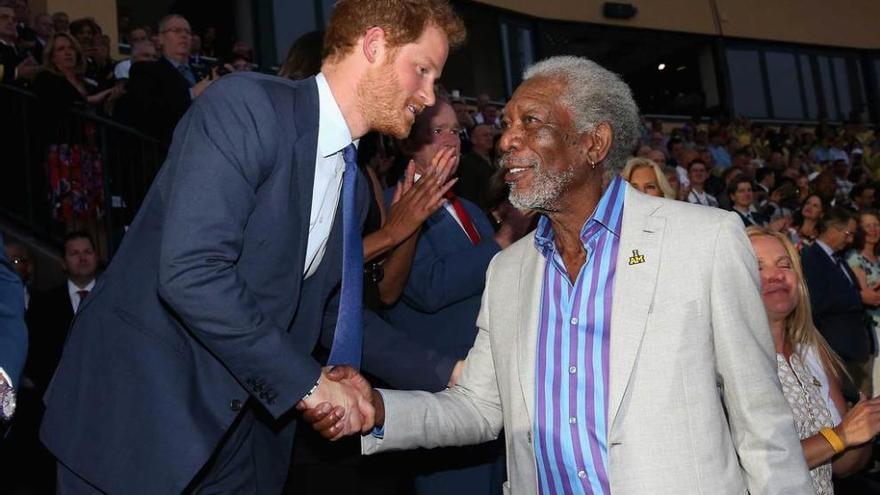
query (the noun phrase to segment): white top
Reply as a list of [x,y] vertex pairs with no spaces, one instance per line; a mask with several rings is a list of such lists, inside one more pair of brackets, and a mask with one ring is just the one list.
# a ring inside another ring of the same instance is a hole
[[687,201],[693,204],[701,204],[699,205],[718,207],[719,203],[715,197],[704,191],[700,192],[693,189],[688,193]]
[[91,292],[96,284],[94,279],[90,282],[86,286],[81,288],[76,285],[68,279],[67,284],[69,297],[74,314],[78,312],[79,305],[81,304],[82,300],[81,296],[77,292],[81,290],[85,290]]
[[132,63],[131,59],[128,59],[118,62],[114,68],[114,76],[116,80],[129,79],[129,76]]
[[316,78],[319,100],[319,121],[318,140],[306,255],[304,266],[305,279],[314,274],[323,258],[338,204],[342,185],[342,179],[345,165],[342,152],[345,147],[352,143],[352,136],[339,107],[323,74],[319,73]]

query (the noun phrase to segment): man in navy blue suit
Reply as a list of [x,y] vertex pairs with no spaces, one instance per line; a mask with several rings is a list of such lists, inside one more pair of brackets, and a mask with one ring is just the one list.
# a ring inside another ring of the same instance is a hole
[[817,328],[832,348],[842,359],[852,380],[849,392],[855,396],[859,389],[871,397],[870,357],[874,352],[870,320],[863,307],[858,280],[842,257],[844,250],[852,241],[857,228],[856,217],[846,209],[837,207],[831,209],[824,215],[817,241],[802,251],[802,265],[810,296],[813,319]]
[[[448,193],[446,203],[426,220],[420,231],[410,274],[400,301],[385,312],[386,319],[396,328],[406,331],[411,339],[459,360],[464,359],[472,346],[477,332],[476,324],[489,263],[496,253],[529,231],[530,221],[520,222],[520,228],[511,230],[510,223],[496,234],[481,208],[468,200]],[[503,480],[492,480],[493,467],[503,448],[491,443],[483,446],[445,449],[414,455],[413,460],[417,472],[432,474],[416,478],[417,491],[422,494],[466,492],[487,494],[498,488]],[[460,152],[460,126],[453,107],[447,102],[441,100],[417,118],[410,136],[402,142],[402,151],[412,156],[418,178],[426,174],[436,162],[441,150],[450,149],[457,157]],[[450,384],[461,370],[459,361]],[[390,201],[392,190],[388,190],[385,194]]]
[[[342,213],[351,210],[339,201],[353,141],[372,129],[405,138],[417,113],[434,103],[433,82],[439,77],[450,47],[464,39],[464,26],[444,0],[389,1],[343,0],[336,7],[327,30],[322,73],[297,82],[257,74],[231,75],[212,84],[192,105],[175,130],[169,155],[112,263],[77,313],[59,367],[45,397],[47,406],[41,431],[42,440],[59,461],[59,493],[280,493],[287,472],[298,403],[309,409],[323,403],[344,407],[348,433],[372,427],[370,397],[353,382],[326,380],[327,372],[310,355],[324,326],[334,326],[343,261]],[[365,213],[367,187],[361,179],[356,190],[361,222]]]
[[[24,293],[19,276],[6,258],[4,250],[0,249],[0,425],[11,417],[15,409],[15,389],[18,385],[18,381],[25,362],[27,351],[27,332],[24,321]],[[3,244],[3,238],[0,234],[0,248]],[[0,432],[4,431],[0,426]]]

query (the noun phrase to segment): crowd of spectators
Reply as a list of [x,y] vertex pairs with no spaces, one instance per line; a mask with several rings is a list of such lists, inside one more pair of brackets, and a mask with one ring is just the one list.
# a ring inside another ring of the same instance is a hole
[[[620,175],[642,193],[736,212],[746,227],[759,227],[788,239],[803,259],[803,275],[816,328],[840,358],[845,370],[844,394],[857,403],[859,391],[869,397],[880,384],[880,360],[875,360],[880,320],[880,196],[880,134],[857,124],[833,127],[823,123],[809,127],[758,124],[739,119],[675,123],[644,119],[641,144]],[[402,206],[415,201],[393,188],[402,179],[412,188],[415,174],[426,175],[440,149],[453,147],[459,155],[454,193],[445,203],[452,231],[442,231],[430,220],[438,208],[419,218],[412,229],[433,225],[421,240],[409,231],[381,261],[368,263],[365,276],[376,295],[370,306],[401,328],[429,329],[452,318],[475,320],[486,266],[492,255],[526,233],[536,220],[510,206],[497,164],[497,143],[502,130],[499,106],[483,93],[473,103],[438,87],[440,104],[416,123],[411,139],[400,141],[374,134],[362,138],[357,161],[371,180],[375,213],[369,235],[401,219]],[[239,41],[228,55],[218,54],[216,29],[209,27],[197,35],[186,18],[173,14],[160,20],[156,29],[120,21],[120,41],[130,48],[129,59],[112,60],[110,39],[93,19],[70,19],[64,12],[30,14],[25,0],[0,1],[0,80],[35,92],[45,123],[58,121],[57,115],[72,107],[108,116],[167,143],[193,100],[225,73],[255,70],[253,48]],[[88,234],[77,232],[66,238],[64,260],[69,279],[64,286],[35,297],[31,306],[46,309],[56,320],[38,319],[31,310],[31,324],[40,331],[51,330],[51,339],[31,348],[18,442],[48,470],[51,463],[35,437],[39,414],[38,400],[58,360],[67,325],[96,280],[95,244]],[[99,164],[92,143],[73,143],[65,128],[47,126],[46,144],[47,182],[57,218],[65,218],[65,208],[84,208],[97,216],[102,203]],[[279,75],[302,80],[320,69],[321,33],[309,33],[293,44]],[[440,289],[433,286],[430,272],[446,265],[457,278],[447,301],[434,301]],[[432,342],[438,331],[424,337],[431,348],[441,348],[456,361],[466,354],[473,329],[454,342]],[[10,244],[6,254],[17,264],[30,301],[30,256],[22,245]],[[475,466],[486,465],[488,473],[496,462],[497,446],[488,446]],[[62,198],[76,182],[79,193],[68,204]],[[403,267],[389,261],[403,253]],[[73,169],[79,174],[74,180],[63,174]],[[426,271],[408,281],[410,272]],[[31,480],[37,487],[49,478]],[[458,209],[456,197],[467,201]]]

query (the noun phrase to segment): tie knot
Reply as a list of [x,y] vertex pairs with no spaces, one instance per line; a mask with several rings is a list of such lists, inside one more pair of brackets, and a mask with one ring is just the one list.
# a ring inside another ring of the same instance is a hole
[[444,198],[450,201],[456,200],[457,196],[454,191],[450,189],[445,193],[444,194]]
[[90,291],[89,290],[81,289],[83,290],[78,290],[77,293],[79,296],[81,301],[85,299],[88,295]]
[[347,166],[356,166],[357,162],[357,149],[353,143],[352,143],[344,148],[343,153],[343,158]]

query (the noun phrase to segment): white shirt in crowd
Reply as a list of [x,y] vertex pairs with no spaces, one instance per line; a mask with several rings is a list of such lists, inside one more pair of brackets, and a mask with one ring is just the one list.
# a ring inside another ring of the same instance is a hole
[[342,186],[342,179],[345,165],[342,152],[352,141],[352,137],[339,107],[323,74],[319,73],[316,78],[319,98],[319,126],[315,170],[304,272],[305,279],[313,275],[322,261],[335,216]]
[[79,293],[79,291],[84,290],[91,292],[96,284],[94,279],[90,282],[84,287],[80,287],[78,286],[68,279],[67,284],[69,297],[74,314],[78,312],[79,307],[82,302],[82,298]]

